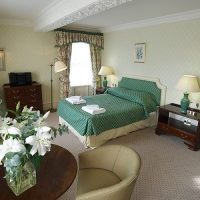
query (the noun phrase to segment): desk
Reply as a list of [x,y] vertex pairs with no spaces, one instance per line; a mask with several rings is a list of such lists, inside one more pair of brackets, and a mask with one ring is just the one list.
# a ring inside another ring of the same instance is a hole
[[54,200],[56,199],[66,192],[73,182],[76,176],[77,170],[77,164],[76,160],[72,154],[67,150],[61,147],[56,145],[52,145],[51,151],[47,153],[44,157],[39,171],[37,174],[37,184],[20,195],[16,197],[8,186],[6,180],[2,177],[4,177],[4,168],[0,165],[0,199],[3,200]]
[[[189,149],[196,151],[196,150],[200,149],[200,114],[199,110],[189,108],[188,111],[194,111],[195,115],[181,113],[180,105],[172,103],[171,104],[165,105],[160,107],[159,110],[158,123],[155,131],[157,135],[164,134],[171,134],[183,139],[185,144],[189,147]],[[186,123],[189,122],[189,125]]]

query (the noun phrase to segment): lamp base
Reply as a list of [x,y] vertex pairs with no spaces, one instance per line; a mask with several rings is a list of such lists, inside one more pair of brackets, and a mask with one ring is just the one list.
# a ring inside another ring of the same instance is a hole
[[181,104],[180,102],[181,108],[181,113],[182,113],[186,114],[189,107],[190,102],[188,96],[189,94],[188,93],[184,93],[184,96],[181,100]]
[[108,83],[106,76],[105,75],[103,82],[103,86],[106,90],[107,87],[107,83]]

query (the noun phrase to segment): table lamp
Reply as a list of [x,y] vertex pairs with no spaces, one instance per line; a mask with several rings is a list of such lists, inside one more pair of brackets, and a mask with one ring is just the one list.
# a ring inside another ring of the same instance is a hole
[[193,104],[193,109],[194,107],[198,109],[200,104],[200,92],[195,92],[197,93],[192,93],[190,96],[190,100],[191,100]]
[[197,79],[197,77],[192,75],[183,75],[179,81],[176,87],[178,91],[179,90],[184,91],[184,95],[183,98],[182,98],[180,103],[181,107],[181,112],[185,114],[186,114],[190,103],[190,101],[188,97],[189,93],[187,92],[199,92],[200,90],[199,85]]
[[54,112],[56,111],[53,107],[53,94],[52,90],[53,88],[52,81],[53,83],[52,74],[52,69],[54,65],[54,69],[55,73],[61,72],[62,71],[68,68],[67,67],[62,61],[59,61],[56,57],[54,60],[54,63],[50,64],[51,70],[51,105],[50,112]]
[[104,76],[103,85],[103,86],[106,90],[107,86],[107,77],[105,76],[110,75],[114,74],[113,73],[111,67],[106,66],[102,66],[98,74],[99,75],[100,75]]

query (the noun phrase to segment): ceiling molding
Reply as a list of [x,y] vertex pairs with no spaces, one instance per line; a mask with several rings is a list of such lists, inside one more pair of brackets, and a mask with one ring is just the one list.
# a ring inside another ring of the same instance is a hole
[[103,32],[110,32],[129,29],[136,28],[138,28],[143,27],[156,25],[166,23],[168,23],[182,21],[196,19],[200,18],[200,9],[196,9],[191,11],[183,12],[175,14],[158,17],[149,19],[141,20],[129,23],[119,25],[115,26],[113,26],[105,28],[101,28],[100,31]]
[[91,26],[86,26],[80,25],[76,24],[78,25],[68,25],[63,27],[63,29],[70,30],[86,31],[93,32],[101,32],[100,29],[100,28],[93,27]]
[[0,19],[0,25],[12,25],[17,26],[32,27],[33,25],[33,23],[27,20],[23,20],[9,19]]
[[[66,11],[64,16],[61,16],[61,9],[66,8],[66,1],[62,0],[61,2],[57,0],[51,4],[47,9],[46,7],[36,21],[37,27],[36,25],[36,30],[45,32],[46,31],[50,31],[59,28],[76,21],[96,14],[114,7],[128,2],[133,1],[134,0],[101,0],[96,1],[89,0],[83,2],[86,3],[90,2],[87,6],[81,5],[79,5],[79,10],[73,10],[72,12],[72,6],[70,9],[71,9],[71,13],[69,13],[69,9]],[[54,17],[53,17],[52,13],[56,13],[58,15]],[[57,10],[59,12],[54,12]],[[68,5],[69,7],[69,2],[68,1]],[[71,1],[70,5],[72,5]]]

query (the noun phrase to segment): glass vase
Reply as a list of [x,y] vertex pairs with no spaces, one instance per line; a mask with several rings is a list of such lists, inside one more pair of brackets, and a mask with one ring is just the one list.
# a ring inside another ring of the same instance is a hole
[[[10,173],[6,172],[6,180],[8,185],[14,193],[17,197],[18,196],[22,193],[28,189],[32,187],[36,184],[36,171],[34,167],[34,166],[30,160],[23,165],[25,166],[20,166],[16,168],[14,172]],[[15,174],[13,177],[13,173]]]

